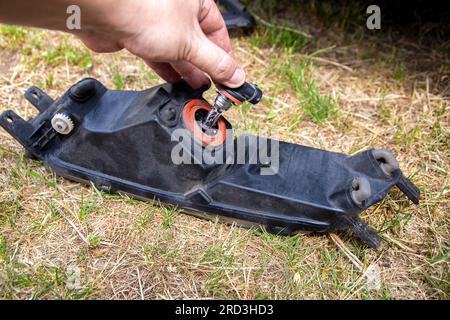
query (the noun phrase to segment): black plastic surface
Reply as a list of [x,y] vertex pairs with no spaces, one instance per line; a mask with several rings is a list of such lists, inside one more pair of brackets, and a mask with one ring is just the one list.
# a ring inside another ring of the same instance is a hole
[[216,0],[217,5],[221,8],[221,12],[227,27],[227,29],[244,29],[249,30],[255,26],[255,19],[245,10],[245,6],[238,0]]
[[[369,246],[376,247],[380,240],[375,232],[357,217],[360,212],[383,199],[391,188],[397,185],[415,204],[419,201],[419,191],[397,168],[391,175],[386,175],[372,151],[368,150],[351,156],[273,140],[279,144],[279,171],[273,175],[261,175],[261,170],[267,167],[267,163],[253,162],[249,159],[267,146],[251,136],[242,136],[233,141],[232,146],[244,138],[248,157],[244,164],[174,164],[171,158],[171,152],[178,142],[171,140],[171,134],[177,129],[184,128],[182,113],[186,103],[194,99],[202,99],[202,90],[194,91],[183,81],[173,85],[167,84],[141,91],[123,91],[109,90],[96,80],[87,78],[76,84],[65,94],[55,101],[41,92],[41,101],[27,92],[26,96],[41,113],[27,122],[11,111],[7,111],[0,116],[0,125],[24,146],[28,154],[43,161],[45,165],[58,174],[69,179],[86,183],[92,182],[101,190],[126,193],[141,199],[159,200],[177,205],[194,214],[213,218],[219,216],[228,221],[236,221],[241,224],[265,226],[270,232],[289,234],[304,230],[322,232],[350,229]],[[56,112],[68,113],[75,123],[75,129],[68,135],[57,134],[49,122]],[[370,184],[370,196],[359,204],[353,200],[352,192],[357,192],[353,182],[356,178],[365,180]],[[182,149],[192,158],[196,157],[192,147],[182,142]],[[204,153],[205,147],[199,146]],[[218,148],[229,148],[225,145]]]

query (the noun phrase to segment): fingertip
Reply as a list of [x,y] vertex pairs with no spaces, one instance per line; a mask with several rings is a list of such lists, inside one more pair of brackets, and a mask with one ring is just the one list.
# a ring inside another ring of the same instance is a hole
[[188,83],[190,87],[194,89],[198,89],[202,87],[206,86],[209,88],[211,85],[211,81],[207,78],[206,78],[207,80],[206,81],[197,79],[188,78],[184,78],[184,80]]
[[204,86],[210,87],[211,86],[211,82],[210,80],[204,73],[197,69],[193,69],[190,73],[186,75],[182,75],[184,80],[194,89],[198,89]]
[[164,74],[166,75],[160,75],[162,79],[168,82],[169,83],[173,84],[178,82],[182,79],[181,76],[177,75],[168,74],[170,75]]

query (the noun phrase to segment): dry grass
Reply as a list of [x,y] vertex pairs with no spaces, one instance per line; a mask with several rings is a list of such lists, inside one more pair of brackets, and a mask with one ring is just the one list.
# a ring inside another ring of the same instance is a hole
[[[308,25],[293,26],[308,31],[315,40],[299,38],[299,43],[290,32],[278,39],[267,26],[258,30],[250,37],[237,37],[233,39],[236,56],[246,67],[249,79],[259,83],[268,97],[260,105],[229,111],[228,117],[235,126],[247,130],[255,130],[262,127],[276,130],[283,140],[345,153],[353,153],[369,147],[387,147],[396,154],[403,170],[421,189],[423,196],[420,206],[413,206],[397,191],[393,191],[384,201],[364,213],[362,217],[381,234],[385,241],[380,250],[370,250],[346,233],[334,235],[299,235],[292,237],[279,237],[179,214],[177,209],[159,204],[150,204],[101,192],[54,176],[39,163],[24,158],[22,148],[4,131],[0,129],[0,297],[9,298],[139,299],[144,298],[253,298],[297,299],[301,298],[350,299],[449,299],[449,200],[448,196],[449,144],[449,60],[440,50],[400,47],[387,43],[344,38],[339,29],[324,29],[308,15]],[[141,90],[161,82],[140,60],[125,52],[104,55],[90,54],[77,40],[65,35],[28,29],[2,27],[0,37],[0,111],[11,109],[27,119],[36,113],[21,95],[31,85],[41,86],[53,97],[60,95],[74,82],[85,76],[95,77],[110,87]],[[409,67],[411,61],[427,64],[426,71]]]

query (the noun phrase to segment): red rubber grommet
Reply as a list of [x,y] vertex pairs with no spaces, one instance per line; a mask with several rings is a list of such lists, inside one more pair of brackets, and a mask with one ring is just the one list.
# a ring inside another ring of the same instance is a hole
[[219,90],[219,94],[220,93],[225,96],[236,104],[238,105],[242,104],[242,101],[239,100],[224,90]]
[[225,122],[223,118],[219,118],[217,125],[218,128],[216,134],[211,135],[204,133],[202,129],[196,120],[195,115],[198,110],[205,110],[208,112],[212,109],[211,105],[207,101],[198,99],[195,99],[188,102],[185,106],[183,112],[183,121],[186,128],[191,131],[196,139],[206,146],[211,146],[216,147],[221,145],[225,142],[226,136],[226,126]]

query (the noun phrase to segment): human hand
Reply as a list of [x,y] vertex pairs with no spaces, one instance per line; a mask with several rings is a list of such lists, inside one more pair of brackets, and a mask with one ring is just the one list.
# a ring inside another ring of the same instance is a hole
[[[96,2],[99,8],[98,14],[88,13],[80,29],[74,32],[89,48],[97,52],[112,52],[125,48],[135,55],[140,57],[164,79],[169,82],[175,82],[183,78],[193,87],[197,88],[210,82],[205,73],[210,76],[213,81],[232,87],[237,87],[245,82],[245,73],[233,57],[228,33],[222,15],[213,0],[143,0],[117,1],[93,0],[88,7],[95,9]],[[100,13],[107,2],[114,6],[110,10],[110,14],[104,15]]]

